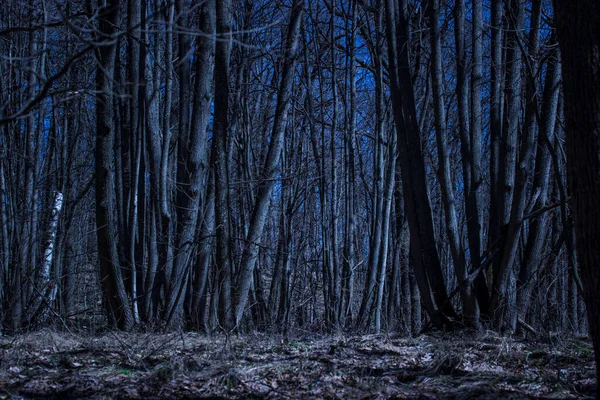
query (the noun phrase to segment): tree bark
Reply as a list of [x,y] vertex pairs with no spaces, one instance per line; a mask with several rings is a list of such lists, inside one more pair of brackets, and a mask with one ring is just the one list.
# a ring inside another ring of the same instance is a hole
[[[600,13],[600,3],[594,0],[584,0],[576,2],[564,0],[556,0],[557,34],[561,52],[564,104],[566,123],[567,167],[569,184],[572,196],[570,203],[573,213],[575,231],[577,235],[577,249],[582,278],[590,332],[594,345],[598,381],[600,381],[600,296],[600,271],[597,267],[600,263],[600,215],[597,204],[600,194],[600,185],[598,181],[600,173],[600,22],[597,17]],[[595,395],[600,399],[600,391]]]

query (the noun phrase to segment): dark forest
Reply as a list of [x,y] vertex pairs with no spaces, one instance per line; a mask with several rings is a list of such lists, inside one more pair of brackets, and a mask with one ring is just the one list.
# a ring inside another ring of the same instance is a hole
[[[600,364],[600,4],[593,0],[78,0],[4,0],[0,5],[0,388],[2,398],[74,398],[106,395],[117,398],[420,398],[597,398],[595,362]],[[95,387],[87,385],[94,368],[110,368],[117,380],[100,377]]]

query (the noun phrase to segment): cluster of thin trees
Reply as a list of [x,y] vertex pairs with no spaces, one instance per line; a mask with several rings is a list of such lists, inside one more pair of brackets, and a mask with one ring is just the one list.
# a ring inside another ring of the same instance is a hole
[[185,0],[4,0],[0,5],[0,312],[3,330],[18,331],[49,324],[76,326],[100,313],[109,325],[127,330],[137,327],[206,330],[340,330],[417,332],[425,327],[487,326],[502,331],[531,330],[585,332],[586,325],[566,176],[560,54],[555,33],[555,14],[550,0],[279,0],[275,1]]

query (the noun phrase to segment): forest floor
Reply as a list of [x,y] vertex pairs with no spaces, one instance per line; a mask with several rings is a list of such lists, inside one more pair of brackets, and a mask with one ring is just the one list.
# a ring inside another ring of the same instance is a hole
[[596,389],[592,347],[589,341],[580,339],[556,339],[541,341],[520,341],[490,333],[474,336],[466,334],[431,334],[409,339],[383,335],[323,337],[308,337],[284,340],[276,336],[261,335],[208,337],[192,333],[163,335],[111,333],[89,336],[42,331],[15,337],[0,337],[0,399],[72,399],[76,398],[99,399],[115,398],[126,399],[178,398],[267,399],[378,399],[382,398],[411,399],[451,399],[592,398]]

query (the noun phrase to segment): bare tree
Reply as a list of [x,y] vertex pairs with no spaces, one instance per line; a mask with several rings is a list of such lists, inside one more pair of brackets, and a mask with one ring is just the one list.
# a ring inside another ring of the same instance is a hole
[[246,240],[246,246],[241,260],[239,276],[236,283],[236,293],[234,304],[236,326],[239,325],[243,316],[248,297],[258,251],[258,245],[263,231],[268,210],[271,192],[274,185],[274,181],[279,165],[284,133],[292,90],[293,79],[297,58],[298,39],[304,4],[304,0],[295,0],[293,4],[290,19],[289,27],[286,37],[284,61],[282,68],[281,77],[277,99],[277,103],[270,142],[264,165],[261,169],[256,201],[254,206]]
[[[173,269],[168,280],[168,289],[166,301],[165,318],[167,325],[181,325],[183,307],[184,293],[189,281],[199,207],[205,170],[203,162],[205,158],[206,142],[206,131],[210,115],[212,98],[213,75],[215,60],[215,21],[216,17],[215,2],[207,1],[202,4],[200,12],[200,28],[203,35],[199,37],[195,56],[196,74],[193,105],[189,132],[187,132],[187,118],[183,109],[189,107],[189,99],[180,85],[180,108],[182,112],[178,142],[178,160],[177,177],[178,183],[176,203],[177,219]],[[187,78],[187,71],[183,66],[180,75],[184,82]],[[187,57],[187,44],[179,52]],[[180,42],[186,43],[187,38],[180,37]]]
[[[445,99],[444,101],[443,72],[440,31],[440,5],[438,0],[432,0],[430,4],[431,12],[432,81],[432,88],[438,162],[438,175],[440,183],[446,219],[446,229],[455,272],[458,282],[463,282],[468,276],[465,253],[459,232],[454,189],[451,173],[447,141]],[[455,22],[455,38],[457,50],[457,83],[459,128],[463,152],[463,163],[464,179],[467,183],[465,190],[466,194],[471,191],[472,177],[472,168],[470,164],[470,152],[471,142],[467,132],[467,120],[468,104],[464,41],[464,24]],[[463,285],[461,292],[463,313],[467,322],[476,326],[479,322],[477,305],[471,285]],[[464,2],[459,0],[455,6],[455,21],[464,21]]]
[[424,308],[437,326],[442,327],[448,323],[448,317],[456,317],[455,312],[448,298],[433,230],[430,203],[428,196],[424,162],[421,147],[420,130],[417,119],[408,49],[408,27],[403,8],[399,8],[392,0],[386,0],[386,21],[388,45],[388,68],[391,85],[394,120],[396,128],[398,153],[402,175],[404,204],[410,232],[411,248],[411,257],[414,261],[414,271]]
[[118,222],[115,214],[116,208],[115,180],[113,169],[115,164],[113,148],[115,140],[114,99],[114,92],[115,66],[117,43],[119,6],[119,1],[108,1],[105,5],[102,0],[99,4],[99,11],[100,21],[98,39],[101,44],[98,51],[98,71],[96,79],[98,90],[96,105],[97,134],[96,145],[96,210],[98,250],[101,269],[101,280],[103,288],[103,298],[108,315],[120,329],[129,330],[133,327],[134,321],[133,313],[129,299],[126,292],[121,261],[118,248]]

